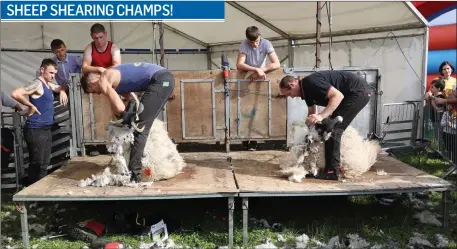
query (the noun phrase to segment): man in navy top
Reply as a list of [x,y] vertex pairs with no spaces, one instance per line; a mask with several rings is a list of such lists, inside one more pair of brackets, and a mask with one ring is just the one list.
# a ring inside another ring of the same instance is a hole
[[[47,168],[50,163],[52,139],[51,127],[54,121],[54,117],[53,92],[60,93],[64,91],[64,87],[51,83],[55,77],[57,70],[57,64],[50,58],[42,60],[40,68],[40,76],[32,81],[26,86],[15,89],[11,94],[14,99],[20,103],[28,107],[28,117],[24,129],[24,137],[27,145],[29,156],[28,185],[32,184],[47,175]],[[29,96],[28,100],[25,96]]]
[[[317,178],[329,180],[338,180],[341,168],[340,161],[340,146],[342,134],[356,116],[368,103],[373,93],[371,86],[362,78],[352,72],[333,70],[335,71],[319,71],[311,74],[299,81],[294,76],[286,76],[281,80],[279,85],[281,93],[286,96],[295,97],[300,97],[307,102],[308,110],[308,117],[306,121],[308,125],[313,125],[328,117],[334,118],[341,115],[343,122],[335,125],[331,137],[325,143],[325,169],[321,171]],[[325,107],[322,112],[317,113],[317,105]]]
[[[129,64],[122,64],[106,70],[102,74],[96,73],[90,73],[83,75],[80,80],[82,87],[86,93],[93,93],[106,95],[111,105],[112,112],[118,117],[124,120],[123,124],[129,124],[136,115],[136,108],[130,108],[137,105],[132,99],[130,93],[140,92],[144,92],[141,101],[145,109],[139,114],[139,120],[135,123],[139,129],[143,129],[142,132],[134,131],[134,143],[131,148],[129,168],[132,172],[132,176],[131,181],[139,182],[142,167],[141,160],[147,139],[151,126],[173,91],[175,84],[174,76],[166,69],[158,65],[147,63],[131,63]],[[119,95],[122,95],[129,103],[127,109]]]

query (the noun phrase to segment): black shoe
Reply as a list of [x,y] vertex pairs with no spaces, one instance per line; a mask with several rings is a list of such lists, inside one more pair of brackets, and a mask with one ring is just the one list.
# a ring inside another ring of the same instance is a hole
[[326,169],[328,168],[320,170],[320,172],[315,177],[316,179],[327,180],[331,180],[338,181],[340,177],[339,174],[339,170],[334,168]]
[[141,181],[141,179],[140,174],[137,174],[133,172],[131,172],[131,175],[130,182],[135,183],[140,183]]

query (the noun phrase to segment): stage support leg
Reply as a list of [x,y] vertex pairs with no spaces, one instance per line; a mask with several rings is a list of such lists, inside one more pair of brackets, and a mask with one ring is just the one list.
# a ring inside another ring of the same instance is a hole
[[228,219],[229,223],[229,229],[228,248],[232,248],[233,246],[233,235],[234,229],[233,224],[234,224],[233,220],[234,210],[234,206],[235,200],[234,202],[234,197],[229,197],[228,200],[228,207],[229,215]]
[[243,197],[242,200],[243,218],[243,244],[246,246],[248,242],[248,205],[248,199],[247,197]]
[[24,202],[20,202],[18,206],[18,211],[20,212],[21,222],[21,230],[24,247],[24,248],[28,249],[30,248],[29,239],[28,219],[27,216],[27,210],[26,206]]
[[443,191],[442,194],[442,212],[443,222],[442,224],[444,228],[447,228],[449,225],[449,206],[448,201],[449,191]]

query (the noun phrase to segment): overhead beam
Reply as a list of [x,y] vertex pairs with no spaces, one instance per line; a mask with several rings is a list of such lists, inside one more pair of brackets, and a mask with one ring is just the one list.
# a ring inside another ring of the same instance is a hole
[[209,44],[202,41],[181,31],[170,26],[164,23],[164,28],[172,32],[190,40],[204,47],[208,47],[209,45]]
[[[331,36],[334,38],[340,36],[360,35],[365,34],[379,33],[393,31],[407,30],[417,28],[424,28],[423,24],[419,23],[410,23],[408,24],[396,25],[381,27],[376,27],[360,29],[355,29],[339,31],[332,31]],[[291,35],[293,40],[316,39],[316,33],[312,33],[308,34],[303,34]],[[243,41],[241,40],[237,41],[214,43],[210,44],[211,47],[219,46],[234,45],[239,44]],[[287,40],[282,37],[271,37],[269,38],[265,38],[271,41],[276,41]],[[330,36],[330,32],[322,32],[320,37],[323,38]]]
[[419,20],[425,25],[423,26],[429,27],[430,25],[428,21],[421,13],[411,2],[407,2],[405,1],[404,3],[408,8],[411,12],[413,12],[416,17]]
[[278,28],[272,24],[265,20],[261,17],[255,14],[244,7],[233,1],[227,1],[225,2],[240,11],[259,22],[277,33],[282,37],[287,39],[291,39],[290,35]]

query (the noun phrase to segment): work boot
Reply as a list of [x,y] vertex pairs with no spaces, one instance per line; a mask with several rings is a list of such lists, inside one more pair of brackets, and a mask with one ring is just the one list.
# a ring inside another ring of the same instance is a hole
[[131,175],[130,182],[135,183],[140,183],[141,181],[141,179],[140,174],[139,174],[132,172],[131,171]]
[[332,180],[337,181],[341,178],[340,177],[339,167],[335,168],[329,168],[321,169],[315,178],[317,179],[326,180]]

